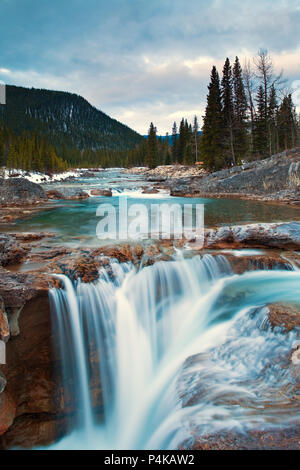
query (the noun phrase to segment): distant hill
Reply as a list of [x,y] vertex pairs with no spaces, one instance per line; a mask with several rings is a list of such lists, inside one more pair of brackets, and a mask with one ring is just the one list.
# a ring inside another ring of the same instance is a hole
[[57,148],[73,148],[81,150],[88,149],[96,150],[103,149],[110,149],[115,150],[132,148],[143,141],[143,137],[125,125],[110,117],[90,104],[81,96],[65,92],[20,87],[7,85],[6,90],[6,105],[0,105],[0,125],[5,124],[10,130],[19,135],[25,131],[35,133],[42,137],[46,137],[49,142]]

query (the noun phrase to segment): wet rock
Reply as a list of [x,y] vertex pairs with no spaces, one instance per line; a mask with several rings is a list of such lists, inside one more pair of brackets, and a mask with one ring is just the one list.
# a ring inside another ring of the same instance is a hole
[[110,197],[112,196],[112,192],[111,190],[103,189],[92,189],[90,192],[91,195],[96,196],[101,196]]
[[59,189],[55,190],[50,190],[46,192],[48,199],[65,200],[80,200],[89,198],[89,197],[88,193],[84,191],[80,188],[72,187],[60,187]]
[[159,190],[155,188],[145,188],[144,190],[143,188],[142,194],[155,194],[159,193]]
[[39,232],[35,233],[27,232],[22,232],[20,233],[9,234],[14,237],[14,239],[20,242],[32,242],[39,241],[45,238],[53,238],[57,235],[51,232]]
[[57,352],[59,348],[52,327],[48,295],[47,291],[41,290],[31,300],[27,301],[19,318],[19,326],[21,333],[11,341],[7,342],[7,363],[1,367],[7,381],[5,390],[15,405],[15,420],[11,419],[9,425],[9,430],[0,441],[0,447],[13,446],[29,447],[41,443],[41,436],[43,436],[43,443],[49,443],[55,438],[59,425],[59,416],[64,413],[60,392],[60,374],[54,376],[54,371],[59,370],[58,363],[59,357]]
[[120,262],[128,262],[130,261],[134,263],[140,260],[144,252],[144,249],[142,245],[137,244],[135,245],[124,244],[120,245],[105,246],[92,251],[92,256],[105,256],[109,258],[116,259]]
[[55,273],[59,274],[59,273],[67,275],[70,279],[75,280],[80,278],[83,282],[87,283],[92,282],[98,279],[99,275],[99,265],[96,264],[95,260],[88,256],[82,256],[75,260],[71,258],[66,258],[62,261],[59,261]]
[[4,375],[1,371],[0,369],[0,395],[3,392],[6,386],[7,381],[6,380],[5,376]]
[[207,434],[200,437],[194,436],[191,440],[184,443],[179,447],[183,449],[202,450],[300,450],[300,427],[298,426],[291,427],[278,429],[279,428],[259,431],[258,430],[248,431],[243,433],[236,431],[225,431],[213,434]]
[[26,256],[28,251],[26,248],[20,246],[14,237],[6,234],[0,234],[0,265],[5,266],[12,264],[17,264],[21,262]]
[[0,178],[0,205],[8,205],[17,204],[22,205],[32,203],[37,203],[46,201],[47,197],[43,189],[39,184],[33,183],[29,181],[25,178],[11,179],[6,179]]
[[295,305],[291,304],[278,303],[268,304],[269,314],[269,320],[272,327],[279,326],[277,327],[283,326],[287,332],[297,327],[300,327],[300,306]]
[[46,446],[54,442],[60,438],[66,433],[67,423],[65,418],[56,416],[55,414],[42,413],[40,414],[28,414],[17,417],[12,425],[2,437],[0,443],[0,449],[6,449],[13,448],[17,449],[32,448],[42,446]]
[[[0,297],[0,340],[4,342],[7,342],[10,336],[10,333],[8,319],[5,310],[4,302],[1,296]],[[0,388],[1,389],[1,385]]]
[[291,354],[291,362],[295,365],[299,366],[300,364],[300,342],[298,341],[294,346],[294,347]]
[[5,433],[12,424],[14,420],[15,416],[16,408],[14,403],[12,399],[6,391],[0,394],[0,436]]
[[277,248],[289,250],[297,250],[300,246],[300,223],[296,222],[291,223],[272,224],[254,224],[235,226],[227,226],[214,229],[206,229],[204,235],[204,248],[222,249],[227,248],[233,249],[238,248]]

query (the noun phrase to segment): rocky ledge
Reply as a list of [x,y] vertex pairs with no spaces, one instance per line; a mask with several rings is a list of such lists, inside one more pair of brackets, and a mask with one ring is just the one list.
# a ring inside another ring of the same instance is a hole
[[276,155],[264,160],[251,162],[212,173],[208,175],[194,176],[169,179],[165,181],[164,186],[169,189],[172,196],[189,197],[219,197],[242,198],[261,200],[275,200],[285,202],[300,203],[300,148],[296,148]]
[[170,178],[180,178],[196,176],[198,177],[202,177],[208,174],[206,170],[200,166],[191,166],[176,164],[178,165],[162,165],[150,170],[149,168],[145,167],[135,167],[124,170],[125,173],[134,174],[144,174],[146,178],[158,177],[163,179]]

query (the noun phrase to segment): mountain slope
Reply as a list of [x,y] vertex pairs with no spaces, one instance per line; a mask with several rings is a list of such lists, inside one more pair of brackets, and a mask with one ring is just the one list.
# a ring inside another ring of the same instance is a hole
[[140,143],[143,139],[139,134],[116,120],[111,118],[91,105],[82,97],[71,93],[38,89],[31,89],[7,85],[6,90],[6,106],[0,106],[0,125],[4,124],[12,131],[19,135],[24,131],[36,132],[41,136],[45,136],[56,148],[94,149],[124,149],[131,148]]

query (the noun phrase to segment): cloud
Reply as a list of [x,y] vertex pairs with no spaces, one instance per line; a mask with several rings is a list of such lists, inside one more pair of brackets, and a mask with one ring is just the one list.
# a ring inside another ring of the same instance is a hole
[[5,19],[0,30],[1,51],[0,60],[0,79],[13,84],[65,90],[81,94],[93,104],[109,114],[145,134],[151,121],[155,123],[161,133],[171,130],[172,121],[180,118],[183,111],[189,119],[198,109],[199,118],[203,114],[210,71],[213,64],[217,65],[220,71],[227,55],[233,60],[237,54],[243,63],[243,57],[254,55],[261,46],[271,51],[277,70],[284,68],[287,76],[294,80],[300,79],[299,48],[298,36],[300,13],[298,0],[213,0],[209,2],[202,0],[150,0],[132,0],[125,2],[121,0],[72,0],[72,10],[68,0],[53,0],[49,2],[38,2],[34,0],[11,0],[0,4],[0,16]]

